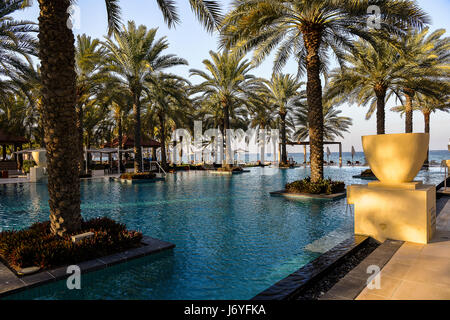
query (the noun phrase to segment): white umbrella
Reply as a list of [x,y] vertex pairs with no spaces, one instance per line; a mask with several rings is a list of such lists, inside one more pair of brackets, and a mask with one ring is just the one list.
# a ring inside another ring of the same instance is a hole
[[327,154],[327,162],[329,162],[329,157],[331,153],[329,148],[328,146],[326,150]]

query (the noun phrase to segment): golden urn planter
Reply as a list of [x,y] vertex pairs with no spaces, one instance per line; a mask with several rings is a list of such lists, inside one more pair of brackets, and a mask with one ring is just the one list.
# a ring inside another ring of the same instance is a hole
[[415,177],[420,170],[427,156],[429,141],[429,134],[425,133],[408,133],[404,134],[393,134],[362,136],[362,143],[366,159],[372,171],[381,183],[394,184],[399,184],[413,181]]
[[413,181],[426,159],[429,142],[429,134],[421,133],[410,133],[408,134],[393,134],[370,136],[362,136],[362,142],[366,159],[372,171],[379,180],[365,185],[352,185],[347,188],[347,203],[354,204],[355,234],[368,235],[380,241],[387,239],[399,240],[420,243],[428,243],[432,238],[436,229],[436,185],[426,185],[419,181]]

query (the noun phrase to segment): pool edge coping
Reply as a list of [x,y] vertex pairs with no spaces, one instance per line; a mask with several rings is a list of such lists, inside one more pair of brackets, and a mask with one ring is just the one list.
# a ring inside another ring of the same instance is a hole
[[328,195],[326,194],[315,194],[301,193],[297,193],[287,192],[286,189],[282,189],[284,190],[281,190],[270,192],[271,197],[272,196],[277,196],[286,198],[307,199],[317,199],[332,200],[336,200],[340,199],[345,198],[346,194],[346,191],[338,193]]
[[258,294],[249,300],[287,300],[294,299],[297,293],[308,284],[318,279],[337,263],[347,255],[352,253],[362,245],[369,241],[370,237],[362,235],[353,235],[319,256],[299,269]]
[[[150,237],[144,236],[141,242],[143,246],[106,256],[78,263],[75,265],[79,266],[82,274],[97,271],[115,265],[139,258],[174,248],[175,244]],[[6,283],[0,283],[0,299],[4,297],[12,295],[22,291],[65,279],[72,275],[67,273],[67,269],[69,265],[59,267],[20,277],[14,273],[4,264],[0,260],[0,277],[2,272],[7,273],[6,279]]]
[[[394,255],[405,242],[400,240],[395,240],[387,239],[382,243],[362,261],[336,283],[324,294],[317,300],[355,300],[364,289],[367,286],[369,277],[373,277],[377,274],[380,273],[383,268],[391,259]],[[367,271],[370,266],[379,268],[379,271],[375,271],[375,273],[368,273]]]

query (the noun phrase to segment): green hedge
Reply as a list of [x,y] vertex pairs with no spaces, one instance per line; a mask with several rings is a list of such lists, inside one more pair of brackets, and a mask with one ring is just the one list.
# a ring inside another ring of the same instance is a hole
[[310,176],[304,179],[292,182],[293,183],[287,183],[285,187],[286,191],[292,193],[298,193],[321,194],[331,194],[340,193],[345,191],[345,183],[341,181],[333,181],[330,179],[321,179],[315,183],[311,182]]
[[97,218],[82,222],[82,229],[75,234],[85,233],[90,231],[94,233],[93,237],[81,241],[75,244],[71,240],[70,234],[62,238],[54,235],[50,232],[50,222],[48,221],[33,224],[30,228],[18,231],[4,231],[0,233],[0,258],[8,263],[10,267],[16,270],[27,267],[38,266],[44,269],[52,268],[69,264],[74,264],[134,248],[139,246],[142,239],[142,233],[134,231],[128,231],[124,225],[116,222],[108,218]]

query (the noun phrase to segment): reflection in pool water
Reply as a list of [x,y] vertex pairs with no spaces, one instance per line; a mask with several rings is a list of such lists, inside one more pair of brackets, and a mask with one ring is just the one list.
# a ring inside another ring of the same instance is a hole
[[[278,197],[270,197],[269,192],[281,189],[285,183],[307,176],[310,170],[303,168],[281,170],[274,168],[252,168],[250,172],[239,175],[225,176],[193,171],[168,175],[166,182],[130,185],[106,180],[84,181],[81,186],[82,200],[82,214],[86,218],[106,215],[126,224],[128,228],[140,230],[146,235],[175,243],[176,247],[173,251],[139,259],[82,276],[82,290],[68,290],[63,281],[32,289],[10,298],[69,299],[248,299],[296,270],[352,234],[353,220],[350,210],[346,210],[345,198],[337,201],[319,200],[290,200]],[[48,219],[48,194],[45,184],[0,185],[0,230],[24,228],[37,221]],[[351,176],[361,172],[362,168],[342,167],[325,167],[325,176],[343,180],[348,183],[366,183]],[[443,175],[437,168],[427,172],[421,172],[418,178],[427,183],[438,183]]]

